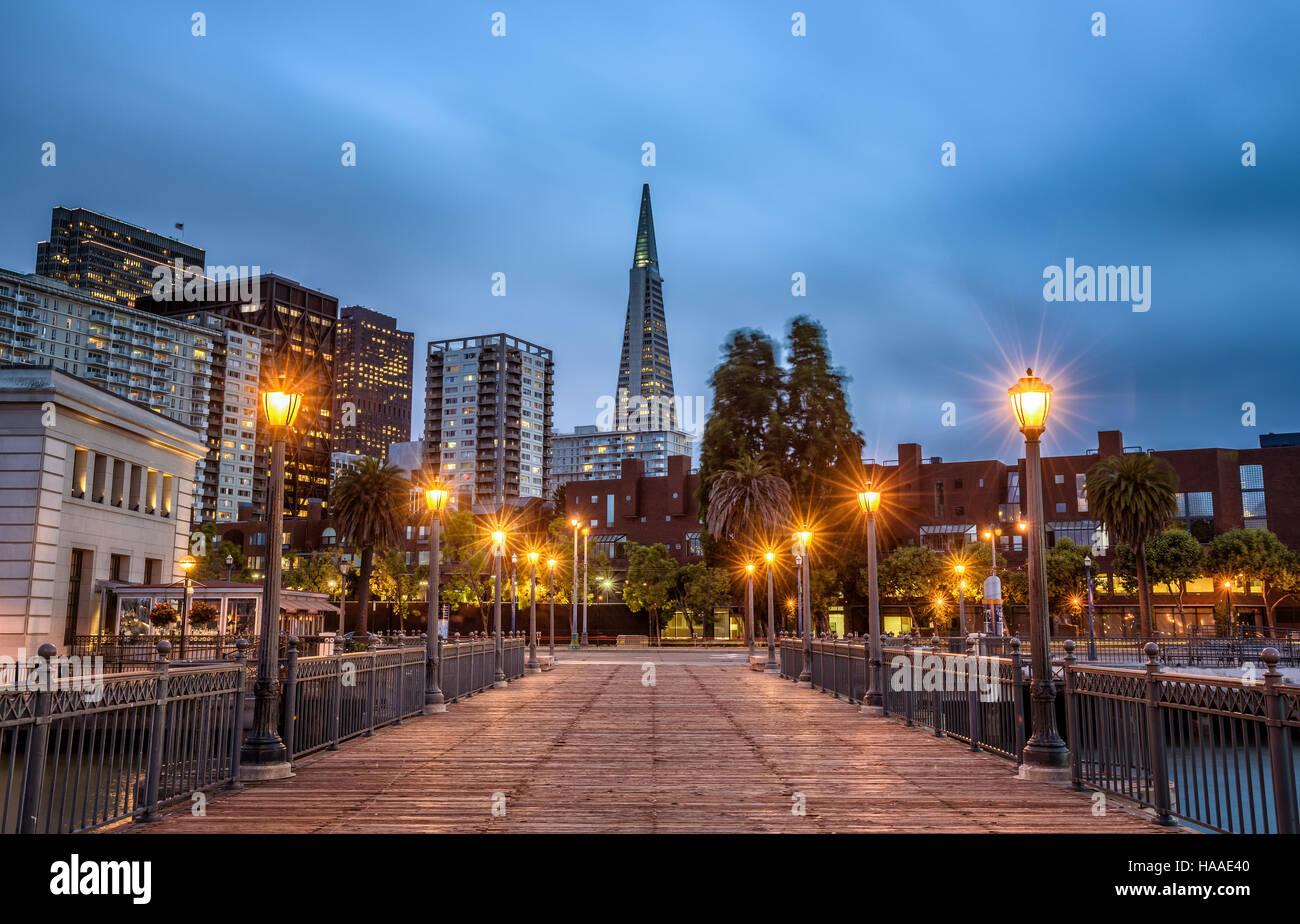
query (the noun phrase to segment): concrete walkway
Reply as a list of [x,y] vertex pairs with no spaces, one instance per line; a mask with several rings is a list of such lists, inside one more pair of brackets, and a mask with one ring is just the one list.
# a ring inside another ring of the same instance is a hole
[[366,832],[1053,832],[1157,833],[1163,830],[1115,806],[1098,818],[1086,793],[1014,779],[1014,764],[890,720],[862,717],[857,707],[743,667],[743,652],[611,650],[559,651],[557,668],[453,705],[445,714],[420,718],[299,761],[295,778],[210,796],[205,817],[195,817],[187,800],[159,823],[121,827],[128,832]]

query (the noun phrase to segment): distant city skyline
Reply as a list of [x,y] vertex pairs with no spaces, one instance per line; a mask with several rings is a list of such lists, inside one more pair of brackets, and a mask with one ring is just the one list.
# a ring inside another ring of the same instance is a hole
[[[188,12],[133,17],[61,2],[5,12],[13,33],[27,36],[0,64],[9,91],[0,106],[9,142],[0,152],[7,215],[0,227],[0,267],[31,273],[54,206],[83,207],[170,235],[178,221],[211,263],[257,265],[348,303],[395,315],[420,345],[496,329],[555,349],[555,429],[591,423],[610,387],[626,296],[627,224],[645,181],[652,185],[676,394],[703,396],[721,344],[735,327],[762,327],[779,342],[790,317],[805,313],[826,326],[834,360],[850,377],[851,409],[871,457],[890,458],[898,442],[920,442],[928,456],[1013,459],[1019,454],[1004,390],[1029,363],[1057,385],[1060,413],[1046,435],[1046,452],[1080,452],[1113,427],[1141,446],[1257,446],[1260,433],[1300,429],[1288,278],[1279,271],[1297,252],[1296,76],[1288,41],[1300,16],[1282,4],[1240,9],[1206,3],[1114,13],[1105,38],[1090,35],[1090,10],[1008,3],[993,15],[955,4],[921,20],[905,10],[808,9],[808,36],[792,37],[788,8],[660,4],[652,11],[576,4],[561,12],[509,11],[507,36],[492,38],[488,9],[396,10],[378,18],[344,4],[324,3],[311,17],[240,2],[209,11],[206,37],[191,36]],[[1067,264],[1151,267],[1148,312],[1115,302],[1044,301],[1044,271]],[[36,66],[54,45],[112,78],[92,83]],[[149,100],[159,131],[121,119],[121,98]],[[1241,165],[1243,142],[1258,146],[1258,167]],[[341,166],[343,143],[356,144],[357,167]],[[805,273],[807,297],[792,297],[793,273]],[[56,144],[57,166],[40,165],[44,143]],[[955,144],[956,167],[940,166],[944,142]],[[490,294],[496,272],[505,273],[506,297]],[[654,144],[656,166],[642,166],[645,143]],[[1249,403],[1258,426],[1241,425]]]

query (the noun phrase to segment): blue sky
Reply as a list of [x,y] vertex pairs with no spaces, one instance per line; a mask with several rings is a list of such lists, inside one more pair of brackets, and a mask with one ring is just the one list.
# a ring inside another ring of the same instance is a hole
[[[651,184],[677,393],[701,395],[729,330],[750,325],[780,335],[791,316],[806,312],[826,325],[835,361],[851,376],[850,403],[870,455],[892,460],[897,441],[920,441],[927,456],[1013,459],[1018,451],[1004,390],[1029,361],[1057,385],[1059,411],[1046,434],[1048,452],[1093,448],[1096,429],[1118,428],[1144,448],[1256,445],[1259,432],[1300,430],[1294,267],[1299,240],[1297,7],[1279,3],[766,3],[317,3],[294,10],[268,3],[45,3],[5,4],[0,109],[0,266],[30,272],[53,205],[83,206],[164,232],[178,221],[215,264],[252,264],[398,317],[417,337],[417,393],[422,387],[424,341],[503,329],[556,350],[556,428],[587,422],[615,382],[641,183]],[[1110,302],[1045,303],[1042,270],[1066,261],[1152,266],[1151,310]],[[42,142],[57,143],[57,167],[40,166]],[[1258,167],[1241,166],[1242,142],[1257,144]],[[206,13],[206,37],[190,35],[194,7]],[[1106,37],[1091,36],[1091,13],[1107,12]],[[340,165],[342,142],[357,144],[357,167]],[[791,296],[791,273],[807,274],[807,297]],[[794,10],[807,14],[807,37],[790,35]],[[940,166],[940,146],[956,143],[957,166]],[[507,296],[489,294],[495,271],[507,273]],[[1242,403],[1255,403],[1258,427],[1242,427]],[[490,35],[493,12],[506,13],[506,36]],[[641,166],[644,141],[656,144],[657,165]],[[943,403],[956,405],[956,427],[941,425]]]

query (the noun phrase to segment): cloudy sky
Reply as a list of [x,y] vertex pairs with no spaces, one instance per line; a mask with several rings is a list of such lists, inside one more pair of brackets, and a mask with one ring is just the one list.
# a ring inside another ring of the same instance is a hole
[[[1294,266],[1300,245],[1300,66],[1293,50],[1300,12],[1284,2],[1106,4],[1105,37],[1093,36],[1095,1],[1050,3],[596,2],[310,3],[20,2],[0,11],[6,48],[0,59],[0,267],[30,272],[53,205],[83,206],[166,233],[177,221],[214,264],[253,264],[397,317],[417,336],[417,392],[425,340],[505,330],[555,349],[557,428],[593,421],[597,400],[615,387],[641,183],[651,184],[677,393],[704,394],[722,342],[735,327],[758,326],[780,337],[790,317],[804,312],[824,323],[870,457],[893,459],[897,441],[920,442],[928,456],[1013,459],[1018,454],[1004,389],[1029,362],[1056,384],[1059,410],[1047,433],[1048,452],[1094,448],[1098,429],[1118,428],[1143,448],[1257,445],[1259,432],[1300,430]],[[1116,302],[1045,302],[1043,269],[1064,263],[1151,267],[1149,311]],[[57,167],[40,165],[43,142],[57,143]],[[194,7],[206,15],[206,36],[191,35]],[[341,144],[356,144],[357,166],[341,165]],[[491,296],[494,272],[506,273],[507,296]],[[1243,143],[1256,145],[1257,167],[1242,166]],[[794,11],[806,14],[806,36],[791,35]],[[806,297],[791,295],[794,272],[806,274]],[[1257,427],[1242,426],[1244,402],[1256,406]],[[492,36],[493,13],[505,13],[505,37]],[[656,165],[642,166],[643,143],[655,144]],[[940,163],[944,143],[955,144],[955,167]]]

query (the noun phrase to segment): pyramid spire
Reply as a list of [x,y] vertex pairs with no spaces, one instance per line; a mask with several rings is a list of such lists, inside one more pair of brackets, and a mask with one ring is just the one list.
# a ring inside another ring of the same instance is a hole
[[634,268],[641,267],[648,267],[658,270],[657,253],[650,199],[649,184],[645,182],[643,186],[634,257]]

